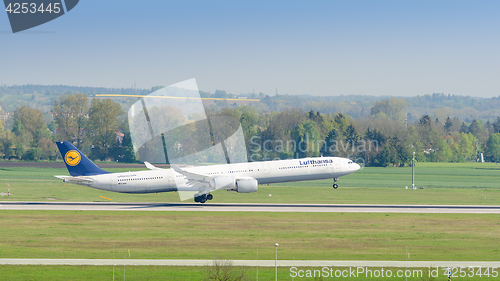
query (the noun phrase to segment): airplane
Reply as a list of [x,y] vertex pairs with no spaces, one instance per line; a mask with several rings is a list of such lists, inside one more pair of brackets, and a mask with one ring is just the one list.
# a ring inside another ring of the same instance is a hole
[[68,141],[56,142],[70,175],[71,176],[54,176],[66,182],[114,192],[138,194],[145,193],[153,193],[179,191],[195,191],[194,202],[204,203],[213,199],[212,191],[219,190],[234,191],[240,193],[246,193],[257,192],[258,184],[265,184],[326,179],[334,179],[333,188],[338,189],[337,181],[339,177],[348,175],[360,169],[360,165],[349,159],[337,157],[321,157],[258,162],[253,162],[190,167],[179,167],[173,164],[169,170],[156,167],[148,162],[143,162],[149,170],[130,172],[111,173],[103,170],[96,165]]

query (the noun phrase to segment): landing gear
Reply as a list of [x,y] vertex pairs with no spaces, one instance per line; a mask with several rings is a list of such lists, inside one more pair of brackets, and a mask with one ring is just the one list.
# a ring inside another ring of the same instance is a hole
[[202,203],[202,204],[209,200],[212,200],[213,199],[213,195],[211,194],[201,194],[203,195],[199,195],[194,197],[194,201],[197,202]]
[[338,184],[336,183],[338,180],[338,178],[334,178],[334,181],[333,188],[336,189],[338,188]]

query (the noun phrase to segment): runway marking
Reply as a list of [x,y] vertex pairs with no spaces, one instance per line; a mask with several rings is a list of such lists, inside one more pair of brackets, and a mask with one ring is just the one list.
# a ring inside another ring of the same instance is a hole
[[[500,267],[500,261],[367,261],[337,260],[277,260],[278,266],[283,267],[299,266],[306,267],[406,267],[486,267]],[[208,260],[166,259],[14,259],[5,259],[0,259],[0,265],[80,265],[103,266],[117,265],[140,266],[205,266],[213,264],[213,260]],[[275,267],[275,260],[232,260],[233,266],[268,267]]]
[[325,212],[337,213],[342,212],[381,213],[478,213],[476,214],[487,213],[500,214],[500,206],[482,205],[388,205],[366,204],[284,204],[254,203],[209,203],[205,204],[187,203],[133,203],[111,202],[16,202],[2,202],[1,210],[86,210],[90,211],[94,210],[105,211],[203,211],[226,212],[230,211],[235,212]]

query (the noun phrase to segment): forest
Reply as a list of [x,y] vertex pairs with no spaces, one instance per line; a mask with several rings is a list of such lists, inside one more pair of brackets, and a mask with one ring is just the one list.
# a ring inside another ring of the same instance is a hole
[[[201,97],[238,98],[243,102],[220,100],[204,102],[207,116],[228,116],[236,118],[240,121],[245,138],[248,161],[258,161],[323,156],[348,157],[369,166],[405,166],[411,164],[413,152],[417,161],[441,162],[496,161],[500,151],[500,100],[496,98],[486,99],[437,94],[409,98],[357,96],[313,97],[278,95],[250,94],[233,95],[218,89],[215,93],[200,92]],[[126,112],[135,99],[113,99],[96,97],[96,88],[73,88],[60,86],[50,90],[25,86],[0,87],[0,101],[3,119],[0,123],[0,152],[5,160],[25,160],[30,161],[61,159],[54,142],[64,140],[71,141],[90,158],[97,160],[121,162],[137,162],[131,140]],[[12,112],[8,112],[14,98],[21,99]],[[122,94],[138,94],[134,89],[123,90]],[[259,100],[255,102],[244,102],[246,98]],[[108,94],[122,91],[108,89]],[[146,94],[151,91],[140,90],[139,94]]]

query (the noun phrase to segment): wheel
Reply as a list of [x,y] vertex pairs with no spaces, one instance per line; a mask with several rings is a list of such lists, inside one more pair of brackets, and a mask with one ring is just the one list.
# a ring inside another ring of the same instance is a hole
[[207,196],[207,200],[212,200],[213,199],[213,195],[212,194],[208,194]]
[[338,185],[337,184],[333,184],[333,188],[336,189],[338,188]]

